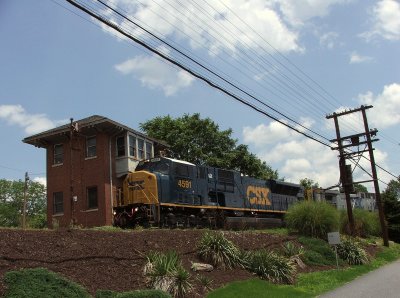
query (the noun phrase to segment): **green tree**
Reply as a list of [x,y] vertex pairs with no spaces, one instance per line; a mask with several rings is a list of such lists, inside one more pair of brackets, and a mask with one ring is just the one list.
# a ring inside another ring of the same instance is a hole
[[360,184],[354,184],[354,188],[355,192],[360,193],[368,193],[368,191],[366,187],[364,185]]
[[313,180],[308,178],[303,178],[302,180],[301,178],[299,184],[304,187],[305,193],[305,199],[309,200],[313,200],[313,191],[311,190],[319,188],[319,184]]
[[207,165],[221,168],[237,170],[247,175],[260,178],[278,178],[278,173],[262,161],[249,151],[247,145],[237,145],[237,140],[232,138],[232,129],[220,130],[218,125],[209,118],[201,119],[199,113],[191,115],[186,114],[181,117],[173,119],[169,116],[159,117],[150,120],[140,124],[140,128],[149,136],[166,141],[171,147],[171,157],[191,162],[200,165]]
[[[21,225],[22,212],[23,208],[24,185],[24,181],[20,180],[16,181],[0,179],[0,226],[7,227],[17,227]],[[29,227],[42,228],[46,225],[46,191],[45,186],[40,183],[32,181],[28,181],[27,202],[27,223]]]
[[388,224],[388,228],[389,238],[394,241],[400,243],[400,179],[396,180],[391,180],[385,190],[382,194],[382,198],[384,206],[384,210],[386,218]]

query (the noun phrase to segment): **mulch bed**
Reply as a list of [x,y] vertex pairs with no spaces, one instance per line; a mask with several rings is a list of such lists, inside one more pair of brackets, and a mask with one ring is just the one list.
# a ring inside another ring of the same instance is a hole
[[[26,268],[44,267],[82,285],[92,294],[100,289],[120,292],[146,288],[143,272],[145,261],[144,256],[149,250],[165,252],[169,250],[176,250],[185,268],[191,272],[192,277],[197,275],[190,270],[191,262],[199,262],[196,253],[196,245],[205,230],[169,230],[153,229],[140,231],[118,232],[112,232],[89,230],[65,230],[53,231],[0,229],[0,296],[4,294],[5,290],[3,279],[4,274],[8,271]],[[290,240],[296,241],[296,236],[273,235],[248,231],[240,232],[229,231],[225,233],[226,237],[231,240],[243,250],[254,250],[264,248],[273,249]],[[217,288],[233,281],[249,279],[254,276],[245,270],[237,269],[230,271],[217,268],[213,271],[200,273],[213,280],[212,287]],[[194,280],[195,292],[201,293],[201,285]],[[309,266],[304,272],[314,271]]]

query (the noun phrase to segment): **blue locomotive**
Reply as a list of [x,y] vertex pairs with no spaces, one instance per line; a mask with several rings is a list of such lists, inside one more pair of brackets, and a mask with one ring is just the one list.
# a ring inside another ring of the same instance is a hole
[[152,224],[171,227],[215,227],[234,226],[238,224],[255,225],[261,226],[265,223],[271,222],[271,218],[280,219],[290,205],[304,198],[303,188],[299,185],[271,179],[263,180],[245,176],[236,171],[222,169],[206,166],[197,166],[188,162],[164,157],[160,157],[145,161],[141,161],[134,172],[127,175],[124,180],[122,190],[114,203],[114,224],[121,227],[131,227],[137,224],[145,226]]

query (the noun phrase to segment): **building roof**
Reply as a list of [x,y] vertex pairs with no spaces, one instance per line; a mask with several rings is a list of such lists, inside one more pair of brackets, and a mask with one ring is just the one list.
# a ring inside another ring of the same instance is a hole
[[[83,119],[75,121],[71,120],[73,125],[72,126],[75,131],[81,132],[85,131],[89,132],[92,130],[97,132],[101,131],[110,135],[117,135],[118,133],[122,133],[126,131],[130,132],[134,134],[161,144],[167,147],[169,146],[164,142],[150,137],[125,125],[122,124],[103,116],[94,115]],[[59,141],[63,139],[71,133],[71,123],[66,124],[46,131],[27,137],[22,140],[25,143],[33,145],[39,147],[45,148],[49,145]]]

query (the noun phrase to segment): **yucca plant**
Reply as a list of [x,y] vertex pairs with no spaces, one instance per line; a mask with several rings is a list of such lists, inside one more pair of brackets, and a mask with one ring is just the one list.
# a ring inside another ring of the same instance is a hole
[[248,266],[248,270],[256,274],[263,279],[276,283],[293,283],[294,277],[296,270],[295,265],[288,259],[273,252],[268,251],[264,250],[258,250],[260,251],[255,251],[252,255]]
[[230,269],[236,266],[244,266],[240,257],[241,253],[234,243],[226,238],[222,232],[206,232],[202,237],[198,245],[198,254],[201,259],[205,262],[209,263],[216,267],[220,266],[224,268],[228,268]]
[[368,262],[368,258],[367,254],[363,248],[356,242],[348,238],[349,239],[344,239],[341,244],[337,245],[337,252],[340,258],[348,262],[348,264],[353,265],[360,265],[364,264]]
[[150,251],[146,256],[147,262],[144,268],[144,274],[147,278],[147,283],[149,287],[167,292],[176,297],[185,297],[192,289],[192,285],[190,281],[190,275],[183,267],[179,260],[177,253],[175,251],[171,251],[164,253]]
[[288,241],[281,245],[283,254],[287,257],[292,257],[297,256],[301,257],[304,253],[305,252],[303,246],[296,246],[292,241]]
[[203,289],[203,291],[211,291],[212,289],[211,284],[212,286],[213,281],[212,279],[204,275],[197,275],[197,277],[196,278],[202,287]]

